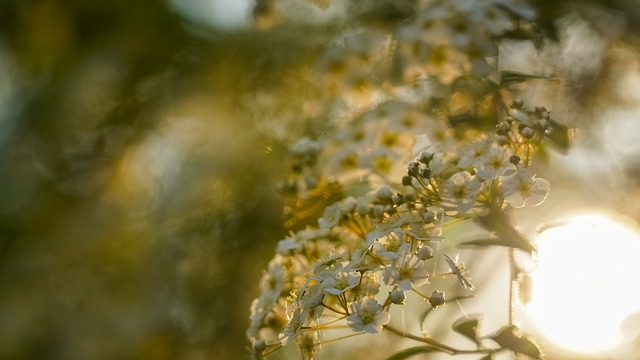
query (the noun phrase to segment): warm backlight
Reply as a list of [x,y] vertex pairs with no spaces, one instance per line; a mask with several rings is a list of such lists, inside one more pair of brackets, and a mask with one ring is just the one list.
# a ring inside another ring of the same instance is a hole
[[559,346],[572,351],[588,353],[614,348],[621,343],[620,326],[624,319],[631,314],[640,311],[640,240],[634,230],[600,216],[589,216],[578,218],[566,224],[545,230],[538,237],[538,266],[532,274],[531,301],[526,308],[531,318],[545,335]]

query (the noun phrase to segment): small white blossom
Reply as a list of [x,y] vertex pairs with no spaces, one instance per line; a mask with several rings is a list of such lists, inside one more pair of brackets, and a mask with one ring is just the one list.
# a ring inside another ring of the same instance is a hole
[[358,285],[360,277],[356,272],[352,271],[342,270],[338,270],[333,276],[325,278],[322,282],[321,287],[323,291],[333,295],[339,295],[344,293],[348,290],[353,288]]
[[373,334],[380,332],[385,324],[389,323],[390,317],[389,313],[381,311],[383,307],[374,298],[366,298],[363,300],[352,303],[350,307],[351,313],[347,319],[347,323],[352,330],[356,332],[364,331],[368,333]]
[[290,341],[295,339],[301,330],[304,323],[307,317],[307,311],[304,311],[299,308],[297,308],[289,320],[285,328],[280,335],[280,341],[283,346],[286,346]]
[[324,298],[324,294],[321,288],[320,283],[315,283],[306,289],[300,300],[303,309],[311,309],[319,306],[322,302]]
[[296,250],[302,249],[302,242],[299,242],[297,238],[292,236],[293,237],[288,237],[278,242],[276,252],[282,255],[289,255]]
[[518,208],[528,205],[537,206],[544,201],[550,189],[550,185],[548,181],[544,179],[538,178],[532,175],[527,168],[519,167],[516,173],[510,176],[501,178],[502,192],[505,199],[509,205]]
[[398,289],[403,291],[410,290],[415,287],[428,283],[429,275],[428,271],[425,266],[425,262],[421,260],[414,254],[405,257],[400,261],[384,269],[383,274],[383,280],[388,285],[397,285]]
[[402,229],[395,229],[394,232],[388,235],[382,239],[374,242],[374,250],[376,254],[382,257],[393,260],[397,259],[409,250],[410,244],[404,241]]
[[467,212],[475,205],[476,199],[476,194],[481,190],[481,183],[478,177],[472,176],[468,171],[463,171],[455,174],[445,181],[441,190],[441,195],[444,200],[449,202],[456,207],[459,212]]
[[499,176],[507,176],[515,173],[515,166],[509,161],[511,154],[508,150],[497,145],[493,144],[489,149],[474,165],[477,169],[477,174],[482,180],[489,181],[495,179]]
[[338,225],[345,215],[353,211],[357,205],[357,201],[354,197],[350,196],[338,202],[333,204],[329,206],[325,209],[322,217],[318,221],[319,227],[323,229],[327,229],[332,227]]
[[458,166],[463,169],[467,169],[471,167],[477,167],[479,163],[482,163],[482,158],[490,151],[492,143],[489,139],[483,138],[472,143],[466,148],[460,157],[458,162]]
[[474,290],[474,287],[466,276],[467,275],[467,271],[464,266],[464,264],[457,261],[457,255],[455,260],[444,253],[445,261],[451,270],[456,276],[460,285],[465,289]]
[[267,271],[263,276],[260,281],[260,288],[263,297],[271,298],[274,303],[278,298],[283,290],[285,279],[285,268],[281,264],[277,263],[272,263],[269,267]]

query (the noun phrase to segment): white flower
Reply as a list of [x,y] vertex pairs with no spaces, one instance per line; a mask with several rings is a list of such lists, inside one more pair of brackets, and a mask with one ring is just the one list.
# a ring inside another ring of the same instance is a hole
[[451,203],[456,206],[456,209],[461,212],[467,212],[475,205],[476,199],[476,194],[481,190],[481,182],[477,177],[471,176],[469,172],[463,171],[455,174],[445,181],[441,190],[441,195],[444,200]]
[[383,274],[383,280],[388,285],[397,285],[398,289],[403,291],[410,290],[414,287],[428,283],[429,273],[425,266],[425,262],[419,259],[414,253],[405,257],[400,261],[384,269]]
[[502,192],[505,199],[509,205],[518,208],[528,205],[536,206],[544,201],[550,189],[550,185],[548,181],[540,178],[536,178],[525,168],[519,167],[516,173],[510,176],[501,178]]
[[[468,168],[472,166],[477,167],[479,160],[483,158],[490,151],[492,143],[491,144],[490,140],[485,138],[476,141],[472,143],[465,149],[458,162],[458,166],[463,169]],[[482,163],[482,161],[479,162]]]
[[338,225],[345,215],[353,211],[357,203],[357,201],[354,197],[350,196],[338,202],[333,204],[329,206],[325,209],[322,217],[318,221],[319,227],[322,229],[327,229],[332,227]]
[[290,341],[295,339],[302,328],[303,324],[307,317],[307,311],[303,311],[299,308],[297,308],[289,320],[285,328],[280,335],[280,341],[283,346],[286,346]]
[[303,309],[311,309],[317,307],[323,302],[324,294],[321,288],[320,283],[316,283],[307,288],[300,300]]
[[377,255],[393,260],[397,259],[409,250],[410,244],[404,241],[402,229],[394,229],[394,232],[388,235],[382,239],[374,242],[374,250]]
[[284,239],[278,242],[276,252],[282,255],[289,255],[296,250],[302,249],[302,243],[298,241],[297,237],[292,236]]
[[467,271],[464,266],[464,264],[457,261],[457,255],[455,261],[450,257],[444,253],[445,261],[451,270],[456,276],[460,285],[465,289],[474,290],[474,287],[466,276],[467,275]]
[[338,270],[333,276],[325,278],[321,283],[321,287],[323,291],[333,295],[339,295],[344,293],[348,290],[353,288],[358,285],[360,277],[356,272],[352,271],[342,270]]
[[431,175],[435,177],[441,176],[444,172],[456,166],[458,161],[458,157],[457,153],[453,152],[448,152],[446,153],[436,153],[433,157],[429,162],[429,167],[431,170]]
[[364,331],[368,333],[373,334],[380,332],[385,324],[389,323],[390,317],[389,313],[381,311],[383,307],[374,298],[367,298],[366,299],[352,303],[350,307],[351,314],[347,319],[347,323],[352,330],[356,332]]
[[495,179],[499,176],[515,174],[515,166],[509,161],[511,154],[507,149],[494,144],[489,149],[474,165],[477,169],[477,174],[482,180],[489,181]]
[[278,299],[283,289],[285,280],[285,269],[282,265],[278,263],[270,264],[270,265],[266,273],[262,277],[260,281],[260,289],[262,293],[262,297],[269,298],[274,302]]

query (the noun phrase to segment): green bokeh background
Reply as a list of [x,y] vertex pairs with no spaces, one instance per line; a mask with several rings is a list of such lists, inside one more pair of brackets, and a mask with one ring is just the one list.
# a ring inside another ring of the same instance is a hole
[[[278,240],[288,233],[283,226],[282,201],[274,189],[288,167],[285,154],[288,144],[303,134],[319,134],[325,125],[307,119],[309,100],[329,96],[306,70],[337,29],[298,24],[257,32],[250,29],[220,30],[187,20],[163,1],[31,0],[2,0],[0,4],[0,359],[237,359],[247,356],[245,334],[251,300],[256,296],[258,279]],[[550,20],[559,16],[558,5],[537,1]],[[387,12],[371,21],[382,26],[398,14]],[[595,94],[586,90],[575,97],[586,101]],[[629,31],[632,35],[640,22],[631,21]]]

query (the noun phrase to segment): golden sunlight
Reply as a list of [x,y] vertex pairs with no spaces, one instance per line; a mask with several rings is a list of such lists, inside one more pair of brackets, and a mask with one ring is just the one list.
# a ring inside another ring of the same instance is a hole
[[601,216],[583,216],[559,226],[552,227],[541,232],[537,239],[539,253],[537,267],[531,275],[531,302],[525,307],[532,320],[549,339],[566,350],[583,353],[593,353],[614,348],[622,343],[620,326],[626,317],[640,310],[640,291],[636,288],[640,281],[640,239],[634,230]]

